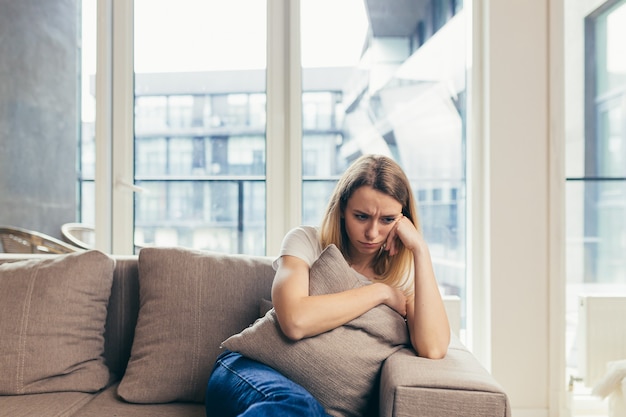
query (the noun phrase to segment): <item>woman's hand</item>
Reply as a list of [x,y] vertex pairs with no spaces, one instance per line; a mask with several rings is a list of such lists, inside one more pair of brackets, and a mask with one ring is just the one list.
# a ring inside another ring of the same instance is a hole
[[407,313],[407,298],[403,292],[398,289],[382,283],[377,283],[372,285],[377,285],[381,286],[383,292],[384,290],[387,294],[383,302],[383,303],[394,310],[403,317],[406,317]]
[[426,244],[421,233],[416,228],[410,219],[400,214],[395,221],[393,226],[387,237],[385,244],[385,248],[389,253],[390,256],[395,256],[398,252],[398,242],[401,242],[409,250],[415,254],[415,250]]
[[414,261],[414,294],[408,302],[407,307],[407,321],[412,344],[419,356],[435,359],[445,356],[450,339],[450,330],[447,316],[435,277],[428,247],[422,235],[408,218],[400,215],[395,221],[385,243],[385,249],[389,251],[390,256],[396,255],[399,251],[399,241],[406,248],[413,253]]

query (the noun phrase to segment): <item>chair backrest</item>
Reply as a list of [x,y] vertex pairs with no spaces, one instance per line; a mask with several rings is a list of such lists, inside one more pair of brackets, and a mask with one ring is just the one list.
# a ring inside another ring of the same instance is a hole
[[95,230],[93,226],[82,223],[66,223],[61,226],[61,232],[64,240],[73,245],[83,249],[94,249],[95,245]]
[[51,236],[41,233],[15,227],[10,227],[0,226],[0,245],[4,253],[28,253],[51,254],[61,254],[81,251],[82,249],[66,243]]

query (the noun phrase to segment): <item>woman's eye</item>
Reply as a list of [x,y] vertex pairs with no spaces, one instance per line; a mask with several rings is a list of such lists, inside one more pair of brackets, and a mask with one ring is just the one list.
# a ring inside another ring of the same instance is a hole
[[355,214],[355,218],[358,220],[365,220],[367,219],[367,215],[361,214]]
[[395,220],[396,219],[392,217],[382,218],[383,223],[388,224],[390,224],[394,222]]

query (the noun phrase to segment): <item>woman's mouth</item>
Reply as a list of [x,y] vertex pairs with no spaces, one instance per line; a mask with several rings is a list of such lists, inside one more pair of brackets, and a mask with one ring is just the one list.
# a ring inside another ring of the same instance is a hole
[[380,247],[380,243],[372,242],[361,242],[361,244],[364,248],[371,249],[377,249]]

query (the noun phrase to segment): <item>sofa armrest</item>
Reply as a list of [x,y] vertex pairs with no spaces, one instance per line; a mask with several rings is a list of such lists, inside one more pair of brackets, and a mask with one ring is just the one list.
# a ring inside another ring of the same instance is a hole
[[507,395],[491,374],[482,366],[471,352],[453,335],[449,349],[445,358],[438,360],[419,358],[412,349],[403,349],[390,356],[383,365],[381,373],[380,390],[380,417],[440,417],[458,416],[471,417],[511,417],[511,412]]

